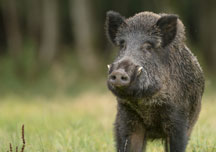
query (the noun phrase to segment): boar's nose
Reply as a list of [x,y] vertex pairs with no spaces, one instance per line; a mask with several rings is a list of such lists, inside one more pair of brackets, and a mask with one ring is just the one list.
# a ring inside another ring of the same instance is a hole
[[122,69],[118,69],[120,70],[116,70],[111,73],[108,78],[108,82],[112,84],[113,86],[118,87],[123,87],[128,86],[130,82],[130,78],[126,72]]

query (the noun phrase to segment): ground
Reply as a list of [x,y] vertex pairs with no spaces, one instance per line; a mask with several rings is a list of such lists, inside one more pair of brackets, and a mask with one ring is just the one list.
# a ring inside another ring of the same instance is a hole
[[[113,137],[113,126],[116,110],[116,104],[115,97],[110,93],[106,92],[102,93],[92,92],[88,92],[75,97],[70,97],[60,96],[53,98],[49,98],[41,97],[33,98],[13,96],[7,97],[1,97],[0,101],[0,152],[6,152],[9,148],[9,143],[12,143],[14,149],[17,144],[21,148],[22,143],[21,136],[21,128],[23,123],[25,126],[25,137],[26,143],[25,152],[115,152]],[[216,113],[216,96],[204,96],[201,114],[191,137],[187,150],[187,152],[216,152],[216,123],[215,119]],[[163,147],[160,141],[149,142],[147,149],[148,152],[163,152]]]

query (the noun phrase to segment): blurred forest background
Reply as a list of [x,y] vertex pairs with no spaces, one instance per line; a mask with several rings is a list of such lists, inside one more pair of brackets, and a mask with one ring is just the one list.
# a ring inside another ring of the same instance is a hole
[[40,95],[51,96],[57,93],[64,93],[70,95],[75,95],[84,89],[98,88],[98,85],[105,89],[106,81],[106,64],[112,62],[114,52],[112,47],[108,42],[104,33],[104,26],[106,11],[113,10],[120,12],[124,16],[128,17],[142,11],[152,11],[158,13],[162,12],[178,14],[185,24],[187,36],[187,43],[199,60],[207,78],[207,87],[209,88],[215,84],[216,68],[216,0],[183,0],[179,1],[175,0],[163,0],[159,1],[153,0],[0,0],[0,95],[3,96],[12,94],[25,95]]

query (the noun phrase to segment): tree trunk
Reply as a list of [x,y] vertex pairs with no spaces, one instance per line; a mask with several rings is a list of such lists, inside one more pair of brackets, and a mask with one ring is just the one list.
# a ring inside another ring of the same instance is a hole
[[21,35],[19,19],[17,7],[16,2],[18,1],[14,0],[5,0],[1,3],[2,7],[4,23],[7,39],[8,50],[10,54],[14,57],[16,57],[19,55],[23,48],[22,47],[22,35]]
[[27,13],[28,11],[27,18],[27,22],[28,38],[30,38],[34,43],[36,48],[37,47],[38,47],[40,39],[39,40],[40,36],[41,20],[42,13],[41,12],[41,0],[27,0]]
[[58,6],[58,0],[42,0],[43,6],[42,32],[42,40],[39,52],[39,57],[42,62],[46,64],[49,64],[54,58],[56,54],[58,49],[59,26],[58,11],[59,13]]
[[87,72],[91,72],[95,71],[98,67],[98,65],[96,55],[94,51],[93,45],[94,35],[95,30],[94,27],[94,22],[92,16],[92,12],[88,3],[91,2],[88,0],[70,0],[71,19],[73,32],[74,32],[75,42],[75,46],[79,59],[82,68]]
[[216,29],[215,31],[216,23],[216,10],[215,8],[216,2],[215,0],[211,0],[203,1],[200,0],[200,23],[199,31],[200,35],[199,37],[200,39],[200,43],[201,47],[204,57],[208,71],[213,74],[216,74]]

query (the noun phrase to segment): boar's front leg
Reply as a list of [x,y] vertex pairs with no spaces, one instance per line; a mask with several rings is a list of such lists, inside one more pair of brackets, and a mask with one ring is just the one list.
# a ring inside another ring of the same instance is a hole
[[143,125],[140,123],[142,122],[135,112],[133,111],[128,107],[124,105],[118,105],[118,111],[115,124],[115,132],[116,146],[117,152],[143,152],[143,151],[145,148],[146,142],[145,135],[145,131]]
[[166,139],[165,144],[165,151],[168,152],[185,152],[188,141],[187,130],[187,122],[185,118],[180,116],[175,115],[175,117],[173,117],[172,123],[173,125],[170,131],[169,135]]

